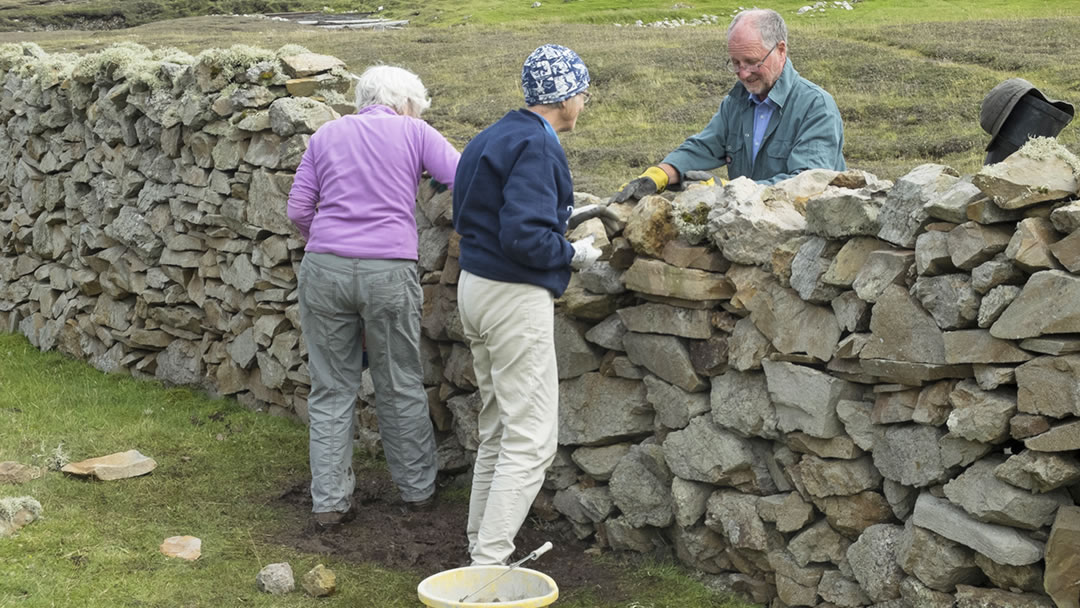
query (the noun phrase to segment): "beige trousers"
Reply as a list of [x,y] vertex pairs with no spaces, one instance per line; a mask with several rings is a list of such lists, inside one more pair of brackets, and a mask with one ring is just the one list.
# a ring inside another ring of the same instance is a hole
[[528,284],[492,281],[462,270],[458,285],[458,304],[465,335],[470,345],[482,406],[479,416],[479,446],[474,467],[467,531],[470,553],[473,565],[505,564],[515,549],[514,538],[527,516],[557,450],[558,410],[558,377],[553,334],[554,300],[548,289]]

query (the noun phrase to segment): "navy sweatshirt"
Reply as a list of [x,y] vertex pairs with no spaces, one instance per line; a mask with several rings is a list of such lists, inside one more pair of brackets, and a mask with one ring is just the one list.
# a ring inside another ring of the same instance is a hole
[[491,280],[534,284],[548,289],[558,298],[568,286],[573,248],[564,235],[573,204],[572,180],[565,154],[557,138],[546,128],[544,119],[531,111],[520,109],[509,113],[479,134],[465,147],[457,168],[453,192],[453,225],[461,236],[459,264],[462,269]]

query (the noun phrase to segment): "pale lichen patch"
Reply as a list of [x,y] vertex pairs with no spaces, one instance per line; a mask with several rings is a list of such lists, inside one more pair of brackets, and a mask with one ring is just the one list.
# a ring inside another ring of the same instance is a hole
[[17,514],[24,509],[30,512],[35,519],[40,516],[42,509],[41,504],[33,498],[28,496],[10,497],[0,498],[0,521],[13,522]]
[[1080,176],[1080,159],[1074,154],[1058,142],[1054,137],[1032,137],[1016,153],[1036,161],[1044,161],[1055,157],[1065,162],[1072,170],[1074,175]]

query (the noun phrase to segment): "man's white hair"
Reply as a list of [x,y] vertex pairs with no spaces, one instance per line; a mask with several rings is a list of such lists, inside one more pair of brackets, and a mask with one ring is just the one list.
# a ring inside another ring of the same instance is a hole
[[372,105],[385,105],[402,114],[418,117],[430,106],[430,100],[427,95],[427,91],[419,77],[415,74],[403,68],[384,65],[368,67],[357,79],[355,90],[357,111]]
[[747,9],[737,14],[732,21],[727,30],[727,36],[730,38],[732,32],[741,21],[748,19],[748,23],[752,23],[759,34],[765,47],[772,47],[783,41],[786,45],[788,33],[785,22],[779,13],[770,9]]

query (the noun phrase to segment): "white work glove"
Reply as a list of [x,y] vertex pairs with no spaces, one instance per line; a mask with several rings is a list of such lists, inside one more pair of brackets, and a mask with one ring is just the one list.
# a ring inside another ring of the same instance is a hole
[[571,267],[576,270],[582,270],[591,266],[599,259],[602,254],[601,250],[593,246],[594,235],[587,235],[589,236],[575,242],[571,243],[574,250],[574,255],[571,261]]

